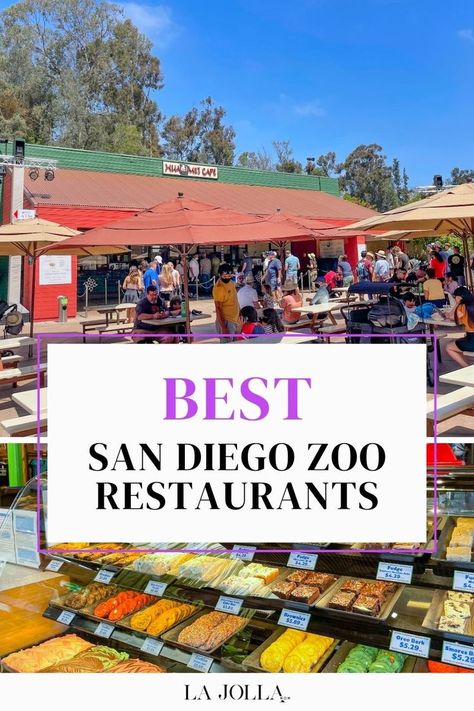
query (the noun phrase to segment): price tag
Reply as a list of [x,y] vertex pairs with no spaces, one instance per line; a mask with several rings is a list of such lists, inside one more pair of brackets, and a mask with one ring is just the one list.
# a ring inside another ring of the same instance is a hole
[[289,555],[287,566],[289,567],[306,570],[315,570],[316,565],[318,558],[318,554],[311,554],[296,552],[294,552]]
[[97,574],[94,579],[94,581],[105,584],[109,584],[116,573],[113,571],[102,569]]
[[391,636],[390,647],[389,645],[390,650],[424,658],[428,658],[430,649],[431,639],[428,637],[408,634],[397,631],[393,631]]
[[150,637],[147,637],[144,641],[141,647],[141,651],[157,656],[159,655],[164,645],[164,642]]
[[455,570],[453,580],[453,590],[459,591],[463,591],[474,592],[474,573],[471,573],[463,571],[459,571]]
[[144,592],[152,595],[161,597],[164,593],[167,587],[167,583],[157,582],[159,581],[150,580],[147,585]]
[[58,616],[57,621],[61,623],[66,625],[70,625],[72,621],[75,617],[75,613],[73,613],[69,611],[62,611],[60,615]]
[[402,565],[394,563],[380,562],[378,566],[378,569],[376,577],[377,580],[385,580],[409,584],[411,583],[413,572],[413,566],[409,565]]
[[306,631],[308,627],[310,620],[311,616],[309,613],[299,612],[291,610],[283,609],[281,613],[277,624],[304,631]]
[[214,610],[231,614],[237,615],[239,614],[243,604],[243,600],[236,598],[224,596],[220,596]]
[[187,667],[195,670],[201,672],[209,672],[214,660],[206,656],[197,653],[193,653],[187,665]]
[[442,661],[446,663],[452,664],[474,670],[474,647],[462,644],[445,641],[442,648]]
[[114,630],[114,626],[106,623],[99,623],[95,631],[95,635],[105,638],[110,638]]
[[63,561],[57,560],[51,560],[46,567],[45,570],[56,572],[60,570],[63,564]]
[[233,545],[233,551],[231,554],[231,558],[238,560],[248,561],[252,561],[255,555],[256,547],[247,547],[239,545]]

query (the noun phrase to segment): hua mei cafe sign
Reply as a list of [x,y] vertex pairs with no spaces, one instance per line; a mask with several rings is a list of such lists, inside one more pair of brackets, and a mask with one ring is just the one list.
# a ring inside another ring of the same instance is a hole
[[177,162],[163,161],[163,175],[171,175],[183,177],[214,179],[218,179],[218,167],[204,164],[185,163]]

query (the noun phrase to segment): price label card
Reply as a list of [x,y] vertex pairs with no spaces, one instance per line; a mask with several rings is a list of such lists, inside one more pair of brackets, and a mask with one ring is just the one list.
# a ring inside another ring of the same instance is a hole
[[306,631],[308,627],[311,617],[310,613],[299,612],[291,610],[283,609],[281,613],[277,624],[304,631]]
[[409,565],[401,565],[396,563],[380,562],[378,566],[378,570],[376,576],[377,580],[385,580],[408,584],[411,583],[413,572],[413,566]]
[[238,615],[239,614],[243,604],[243,600],[236,598],[224,596],[220,596],[216,605],[215,610],[222,612]]
[[421,636],[400,632],[396,630],[392,632],[390,644],[390,650],[424,658],[428,658],[430,649],[431,639],[428,637]]
[[201,672],[209,672],[214,660],[204,655],[196,653],[193,653],[187,665],[187,667],[195,670]]
[[144,592],[156,596],[162,596],[167,588],[167,584],[158,581],[150,580],[147,585]]
[[144,641],[141,647],[141,651],[157,656],[159,655],[164,645],[164,642],[150,637],[147,637]]
[[73,613],[69,611],[62,611],[60,615],[57,617],[57,621],[61,623],[66,625],[70,625],[72,621],[75,617],[75,613]]
[[102,569],[97,574],[94,579],[94,581],[105,584],[109,584],[116,573],[113,571]]
[[452,664],[474,670],[474,647],[462,644],[445,641],[442,648],[442,661],[446,663]]
[[318,558],[318,554],[314,554],[302,553],[294,552],[289,555],[287,566],[289,567],[306,570],[315,570]]
[[63,561],[57,560],[51,560],[46,567],[45,570],[56,572],[60,570],[63,564]]
[[463,571],[459,571],[455,570],[453,578],[453,590],[460,591],[470,592],[474,592],[474,573],[471,573]]
[[238,560],[248,561],[252,561],[255,555],[256,547],[247,547],[239,545],[233,545],[233,551],[231,554],[231,558]]
[[114,630],[114,626],[106,623],[99,623],[95,631],[95,635],[105,638],[110,638]]

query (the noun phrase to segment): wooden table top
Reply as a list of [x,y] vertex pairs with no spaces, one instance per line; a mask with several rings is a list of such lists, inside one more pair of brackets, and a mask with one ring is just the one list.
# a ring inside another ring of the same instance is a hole
[[[178,316],[180,317],[169,317],[161,319],[148,319],[142,322],[148,324],[155,326],[159,326],[174,325],[179,324],[186,323],[186,317]],[[191,322],[195,320],[199,320],[206,319],[212,317],[208,314],[199,314],[195,315],[190,315]]]

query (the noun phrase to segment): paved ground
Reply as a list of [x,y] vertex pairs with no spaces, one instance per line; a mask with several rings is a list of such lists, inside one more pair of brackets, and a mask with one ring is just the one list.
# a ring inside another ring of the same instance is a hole
[[[0,438],[7,435],[5,430],[1,426],[3,420],[26,414],[21,408],[15,406],[11,400],[12,392],[34,389],[36,384],[34,379],[18,385],[15,391],[11,386],[0,385]],[[43,322],[35,324],[35,333],[50,333],[59,334],[64,333],[64,342],[76,342],[68,337],[69,333],[82,333],[81,323],[84,319],[84,314],[80,313],[75,319],[70,319],[66,324],[60,324],[54,321]],[[439,426],[439,434],[443,436],[470,437],[474,436],[474,418],[467,416],[460,415]],[[197,309],[211,316],[208,320],[197,322],[193,326],[193,331],[197,334],[211,334],[215,332],[215,311],[212,299],[201,299],[197,301],[192,301],[192,308]],[[397,383],[408,406],[410,401],[410,384],[409,375],[394,373],[388,376],[390,380]],[[442,362],[438,368],[439,375],[457,369],[457,365],[445,353],[448,338],[441,338]],[[24,358],[23,365],[34,361],[28,357],[28,348],[23,348],[18,351]],[[438,390],[439,394],[454,390],[455,386],[440,384]],[[99,318],[99,314],[91,308],[88,313],[87,319]],[[460,333],[453,329],[449,331],[449,338],[460,337]],[[218,339],[208,337],[202,341],[218,343]],[[46,341],[42,346],[42,357],[46,357]],[[109,339],[114,342],[127,342],[123,338]],[[29,325],[24,328],[23,334],[27,336]],[[430,387],[428,397],[432,397]],[[333,340],[338,343],[339,338]],[[198,335],[197,342],[201,340]]]

